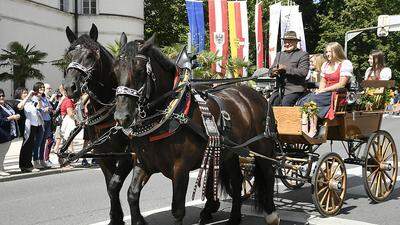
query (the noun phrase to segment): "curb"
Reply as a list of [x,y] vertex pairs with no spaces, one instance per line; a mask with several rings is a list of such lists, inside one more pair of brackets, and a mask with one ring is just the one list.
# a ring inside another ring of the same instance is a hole
[[70,172],[86,170],[91,169],[96,169],[100,167],[85,168],[83,167],[75,167],[71,169],[56,168],[44,170],[37,172],[33,172],[23,173],[19,171],[7,171],[11,174],[10,176],[0,177],[0,183],[5,182],[31,178],[44,176],[49,175],[66,173]]

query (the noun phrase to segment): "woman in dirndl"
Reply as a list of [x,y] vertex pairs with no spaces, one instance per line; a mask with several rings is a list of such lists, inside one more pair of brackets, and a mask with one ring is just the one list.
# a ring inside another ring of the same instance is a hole
[[353,73],[353,67],[351,62],[346,57],[342,46],[336,42],[331,42],[326,45],[325,51],[325,55],[327,59],[327,62],[323,63],[321,70],[321,79],[319,87],[315,92],[311,93],[300,99],[297,105],[304,106],[306,103],[315,102],[318,108],[317,113],[308,115],[303,112],[302,125],[302,131],[310,137],[314,137],[317,133],[317,122],[318,118],[322,118],[334,119],[334,113],[333,102],[337,90],[345,87]]
[[370,67],[366,70],[364,78],[366,80],[390,80],[392,76],[392,73],[390,68],[385,66],[385,57],[383,52],[379,50],[374,50],[370,53],[368,61]]

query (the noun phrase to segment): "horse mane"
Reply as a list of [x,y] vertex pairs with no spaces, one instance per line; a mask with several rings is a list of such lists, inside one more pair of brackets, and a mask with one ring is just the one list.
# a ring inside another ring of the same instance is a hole
[[147,54],[150,58],[154,58],[161,66],[162,68],[170,73],[175,74],[176,70],[176,65],[167,57],[156,47],[153,45],[152,45],[148,48],[147,53],[149,54]]
[[102,52],[106,54],[107,57],[113,58],[112,54],[103,46],[99,43],[90,38],[90,36],[86,34],[84,34],[82,35],[72,43],[68,49],[68,51],[72,50],[77,47],[75,46],[82,45],[86,48],[92,51],[94,51],[98,49]]

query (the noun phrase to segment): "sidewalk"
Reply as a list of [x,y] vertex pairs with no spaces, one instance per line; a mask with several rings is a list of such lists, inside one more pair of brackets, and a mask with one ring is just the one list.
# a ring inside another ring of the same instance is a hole
[[[58,158],[56,154],[50,152],[50,160],[53,164],[52,168],[43,170],[39,172],[22,173],[19,168],[19,156],[20,148],[22,143],[22,139],[18,139],[17,141],[13,141],[7,154],[5,158],[4,166],[6,171],[12,175],[4,177],[0,176],[0,182],[10,181],[15,180],[28,178],[47,175],[58,173],[70,172],[79,170],[88,169],[81,166],[81,159],[78,161],[71,164],[74,168],[70,169],[60,168],[60,165],[58,163]],[[80,132],[77,136],[73,142],[74,151],[78,151],[82,149],[83,145],[83,132]]]

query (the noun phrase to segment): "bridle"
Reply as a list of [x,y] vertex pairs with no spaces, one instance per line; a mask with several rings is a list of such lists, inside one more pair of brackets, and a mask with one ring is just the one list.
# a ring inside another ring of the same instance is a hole
[[[137,110],[138,108],[137,115],[142,119],[146,118],[146,114],[145,107],[148,102],[149,101],[151,92],[152,92],[151,83],[156,87],[156,78],[152,68],[151,63],[150,57],[148,57],[142,54],[137,54],[133,57],[138,60],[143,60],[146,64],[146,80],[143,84],[139,89],[135,89],[124,86],[118,86],[116,90],[116,96],[120,96],[120,95],[133,97],[138,99],[137,104]],[[131,73],[129,73],[129,76],[131,76]]]
[[[85,66],[77,62],[72,61],[68,66],[66,70],[67,72],[72,69],[74,69],[80,72],[83,78],[82,81],[81,89],[81,93],[86,93],[93,99],[100,104],[104,106],[112,106],[114,105],[114,101],[110,103],[106,103],[100,100],[94,92],[89,89],[88,85],[90,80],[92,80],[93,75],[93,71],[95,70],[96,65],[100,65],[100,69],[102,67],[100,58],[95,60],[93,64],[88,67]],[[94,81],[96,82],[102,86],[104,86],[105,85],[98,81]]]

